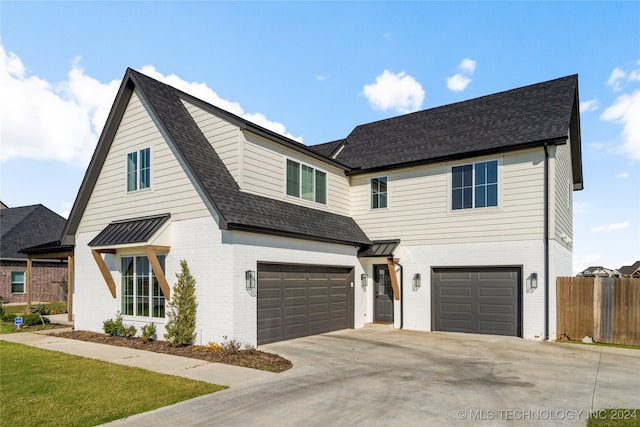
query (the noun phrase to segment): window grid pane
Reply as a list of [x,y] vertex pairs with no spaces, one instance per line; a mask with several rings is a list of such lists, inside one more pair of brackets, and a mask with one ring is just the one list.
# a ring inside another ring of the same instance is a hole
[[[143,256],[139,257],[121,257],[122,294],[121,309],[123,315],[163,317],[165,317],[165,299],[157,279],[154,274],[147,257]],[[162,255],[157,257],[163,273],[165,269],[165,256]]]
[[497,206],[498,202],[498,188],[497,177],[498,161],[490,161],[466,165],[452,167],[452,176],[451,180],[452,184],[452,210]]
[[473,165],[464,165],[462,166],[457,166],[452,168],[452,210],[472,208],[472,191]]
[[302,199],[313,201],[314,199],[314,169],[305,165],[302,165]]
[[319,203],[326,204],[326,173],[316,170],[315,175],[315,201]]
[[25,293],[25,272],[11,272],[11,293]]
[[133,191],[137,190],[137,152],[127,154],[127,191]]
[[140,151],[140,182],[139,189],[150,188],[150,149],[148,148]]
[[382,177],[378,178],[371,178],[371,209],[386,208],[387,206],[387,177]]
[[298,197],[300,196],[300,164],[287,159],[287,195]]
[[121,311],[123,315],[133,315],[134,313],[133,309],[134,293],[134,265],[132,257],[123,257],[121,260],[122,301]]

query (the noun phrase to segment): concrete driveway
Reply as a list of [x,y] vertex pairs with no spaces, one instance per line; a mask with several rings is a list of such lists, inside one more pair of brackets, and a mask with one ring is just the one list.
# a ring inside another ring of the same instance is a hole
[[343,425],[366,426],[457,425],[585,425],[591,411],[604,408],[639,408],[637,415],[640,421],[640,351],[636,350],[528,341],[517,338],[434,332],[401,331],[374,326],[358,330],[347,330],[261,346],[262,350],[278,353],[292,360],[294,368],[287,372],[251,382],[220,392],[112,423],[118,425],[186,426],[191,425],[258,426],[324,426]]

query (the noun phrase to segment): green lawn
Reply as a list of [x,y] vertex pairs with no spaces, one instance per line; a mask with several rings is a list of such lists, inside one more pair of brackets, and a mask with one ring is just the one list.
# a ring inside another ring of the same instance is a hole
[[14,427],[38,425],[57,426],[83,426],[100,424],[221,390],[225,387],[113,364],[3,341],[0,345],[0,383],[1,387],[0,402],[1,424]]
[[591,416],[587,424],[588,427],[625,427],[640,426],[640,409],[608,409],[608,410],[598,411]]

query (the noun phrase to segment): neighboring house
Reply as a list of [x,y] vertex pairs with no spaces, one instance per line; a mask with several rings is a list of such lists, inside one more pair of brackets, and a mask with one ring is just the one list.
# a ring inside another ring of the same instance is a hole
[[616,270],[607,268],[600,266],[590,266],[576,275],[582,277],[620,277],[620,273]]
[[640,278],[640,261],[636,261],[634,264],[627,266],[623,266],[618,269],[618,271],[622,277],[636,278]]
[[[27,255],[20,251],[25,248],[38,245],[59,239],[64,229],[66,220],[43,205],[42,204],[12,208],[4,207],[0,210],[0,295],[5,302],[27,302],[26,286],[27,274]],[[45,302],[67,300],[67,263],[49,259],[38,259],[33,261],[32,292],[31,301]]]
[[162,338],[171,289],[181,259],[186,260],[197,283],[197,343],[221,341],[223,336],[259,344],[379,322],[391,323],[397,328],[510,335],[536,339],[555,336],[555,277],[572,275],[572,192],[583,188],[577,75],[571,76],[356,127],[346,139],[309,147],[270,131],[130,69],[126,73],[69,218],[61,244],[75,245],[75,328],[100,331],[104,320],[121,311],[125,322],[139,326],[154,321]]

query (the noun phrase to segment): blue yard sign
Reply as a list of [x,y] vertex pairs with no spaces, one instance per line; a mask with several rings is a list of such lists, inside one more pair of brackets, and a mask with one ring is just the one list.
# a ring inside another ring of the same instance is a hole
[[16,317],[14,320],[14,324],[18,327],[23,324],[23,318],[21,317]]

